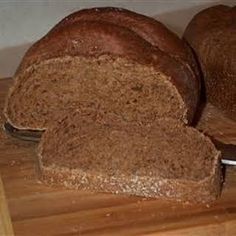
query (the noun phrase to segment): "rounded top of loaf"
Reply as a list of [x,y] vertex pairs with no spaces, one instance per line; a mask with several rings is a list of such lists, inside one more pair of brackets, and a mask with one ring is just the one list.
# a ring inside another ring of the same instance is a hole
[[123,8],[107,7],[102,7],[98,8],[94,8],[84,9],[73,13],[61,20],[50,32],[51,32],[75,23],[82,20],[91,21],[95,20],[97,21],[104,22],[102,21],[108,22],[124,27],[128,28],[140,36],[152,45],[156,47],[170,56],[178,60],[187,64],[191,67],[196,77],[200,77],[196,62],[190,49],[185,42],[179,38],[176,34],[171,31],[163,24],[155,19]]
[[[47,59],[48,56],[53,57],[61,56],[56,52],[52,52],[51,47],[55,44],[61,51],[63,45],[60,46],[60,42],[67,40],[67,41],[72,40],[65,46],[74,48],[70,50],[75,50],[76,46],[74,44],[82,43],[76,40],[76,38],[71,37],[71,34],[75,35],[75,33],[78,35],[83,33],[78,26],[84,22],[93,21],[101,22],[93,29],[93,33],[87,34],[90,38],[85,41],[83,45],[86,50],[86,41],[91,41],[91,38],[99,37],[100,32],[106,25],[108,23],[114,24],[113,27],[118,26],[124,28],[121,30],[128,29],[137,35],[132,38],[139,36],[153,46],[184,64],[191,68],[197,77],[198,73],[196,68],[196,64],[192,55],[187,46],[179,37],[169,30],[161,23],[154,19],[122,8],[106,7],[98,8],[84,9],[73,13],[63,19],[54,27],[40,40],[33,45],[26,54],[17,72],[35,63],[35,61]],[[124,35],[123,39],[129,43],[126,49],[126,54],[133,49],[137,50],[140,54],[139,46],[133,41],[127,41],[131,39]],[[112,26],[107,34],[112,36],[106,39],[108,44],[112,37],[117,33],[112,31]],[[145,52],[144,50],[141,53],[149,54],[149,49]],[[105,49],[99,53],[107,53]],[[114,54],[116,48],[113,42]],[[94,54],[96,54],[96,50],[94,48]],[[81,53],[76,51],[73,53]],[[44,56],[40,55],[38,54],[44,54]],[[85,32],[86,28],[84,28]]]
[[158,21],[150,17],[139,14],[122,8],[108,7],[102,7],[100,8],[96,8],[84,9],[73,13],[61,20],[50,32],[54,31],[75,23],[79,21],[103,21],[108,22],[124,27],[128,28],[133,31],[154,46],[158,47],[162,51],[167,53],[175,57],[181,58],[182,60],[187,61],[189,60],[189,54],[186,46],[182,40],[180,40],[178,36],[171,31],[164,25]]
[[[197,47],[197,43],[195,43],[196,41],[201,42],[207,37],[212,35],[217,32],[218,33],[223,32],[222,36],[224,36],[224,32],[229,30],[235,32],[236,28],[236,7],[231,7],[223,5],[217,5],[203,10],[202,11],[195,15],[188,25],[185,31],[184,36],[188,41],[192,43]],[[227,37],[227,41],[231,39]]]

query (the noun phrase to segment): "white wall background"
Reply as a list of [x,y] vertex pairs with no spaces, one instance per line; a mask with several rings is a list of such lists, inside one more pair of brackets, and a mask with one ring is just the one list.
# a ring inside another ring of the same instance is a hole
[[236,0],[232,1],[223,0],[219,1],[215,0],[149,0],[143,0],[103,1],[104,0],[98,1],[60,0],[30,0],[26,1],[18,0],[13,1],[9,0],[0,0],[0,78],[12,76],[22,57],[25,52],[32,43],[39,39],[61,19],[72,12],[76,11],[83,8],[106,6],[114,6],[126,8],[147,15],[154,16],[164,23],[170,28],[175,31],[180,35],[193,15],[205,7],[221,3],[228,5],[236,5]]

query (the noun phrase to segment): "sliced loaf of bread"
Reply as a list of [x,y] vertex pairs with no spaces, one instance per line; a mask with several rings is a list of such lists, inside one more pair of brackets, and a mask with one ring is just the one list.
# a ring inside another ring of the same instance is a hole
[[74,110],[68,112],[51,124],[43,134],[38,150],[41,181],[51,185],[59,185],[74,189],[84,189],[103,192],[121,193],[149,197],[161,197],[190,203],[207,202],[214,200],[219,196],[221,187],[220,152],[216,150],[210,139],[193,128],[184,126],[180,121],[165,118],[156,120],[155,124],[139,126],[137,124],[124,121],[117,116],[101,112]]
[[[44,37],[32,46],[26,54],[15,75],[15,82],[9,93],[4,112],[8,122],[18,129],[31,130],[45,130],[49,121],[53,119],[55,113],[74,103],[87,107],[94,106],[119,114],[127,121],[135,121],[139,123],[153,123],[159,117],[171,117],[186,123],[191,122],[197,106],[199,90],[199,82],[194,67],[194,62],[186,46],[183,42],[160,23],[150,18],[124,10],[112,8],[102,8],[78,12],[62,21]],[[114,23],[110,22],[114,19]]]

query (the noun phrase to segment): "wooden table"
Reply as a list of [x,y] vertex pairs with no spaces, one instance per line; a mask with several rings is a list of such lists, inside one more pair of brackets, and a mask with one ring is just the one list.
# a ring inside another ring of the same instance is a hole
[[[38,144],[24,141],[20,141],[8,136],[1,129],[0,134],[0,171],[5,189],[5,193],[7,198],[15,235],[20,235],[25,236],[30,235],[34,236],[59,235],[142,235],[199,235],[203,236],[218,235],[236,235],[236,167],[226,168],[226,178],[221,198],[211,205],[197,206],[184,205],[159,199],[146,199],[135,197],[120,196],[111,194],[93,193],[82,191],[70,191],[58,188],[51,188],[40,184],[37,180],[37,168],[35,150]],[[0,109],[2,110],[4,99],[9,86],[13,82],[9,79],[4,79],[0,81]],[[1,124],[4,118],[1,116]]]

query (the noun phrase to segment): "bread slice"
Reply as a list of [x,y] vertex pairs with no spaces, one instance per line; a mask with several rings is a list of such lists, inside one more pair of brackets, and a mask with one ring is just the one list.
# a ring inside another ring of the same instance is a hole
[[[8,122],[16,128],[24,130],[45,130],[49,122],[53,117],[55,112],[62,109],[72,103],[78,103],[88,106],[95,103],[97,107],[101,107],[109,112],[120,113],[126,120],[144,123],[153,123],[157,117],[171,117],[187,123],[192,121],[198,101],[199,83],[190,65],[188,53],[180,39],[170,33],[164,37],[168,31],[165,27],[158,33],[161,24],[150,19],[143,16],[139,18],[126,11],[127,17],[122,20],[116,20],[115,24],[104,20],[107,16],[101,19],[97,15],[96,22],[86,18],[86,14],[82,14],[82,19],[74,22],[69,20],[67,24],[63,23],[58,25],[43,38],[29,49],[15,75],[15,82],[9,93],[4,112]],[[156,38],[170,38],[170,42],[162,42],[162,46],[158,47],[161,43],[153,45],[147,40],[152,31],[141,34],[143,29],[141,25],[149,25],[152,21],[152,29],[156,26]],[[132,27],[124,26],[127,18],[134,19]],[[109,11],[118,17],[118,12],[114,9]],[[171,49],[167,52],[168,43]],[[177,48],[173,53],[171,48]],[[145,35],[145,39],[141,36]]]
[[236,120],[236,45],[236,7],[231,7],[222,5],[218,5],[203,10],[195,15],[185,30],[184,37],[193,49],[199,61],[204,77],[206,92],[206,97],[209,102],[224,112],[229,118]]
[[186,127],[180,122],[172,119],[160,119],[153,125],[140,126],[134,123],[130,123],[120,120],[118,116],[94,111],[81,112],[81,110],[68,112],[49,127],[43,134],[38,150],[40,171],[40,177],[43,182],[52,185],[59,185],[74,189],[82,189],[103,192],[121,193],[149,197],[159,197],[192,203],[203,202],[208,202],[216,199],[220,193],[221,182],[220,161],[220,152],[216,150],[210,139],[206,137],[194,128]]

